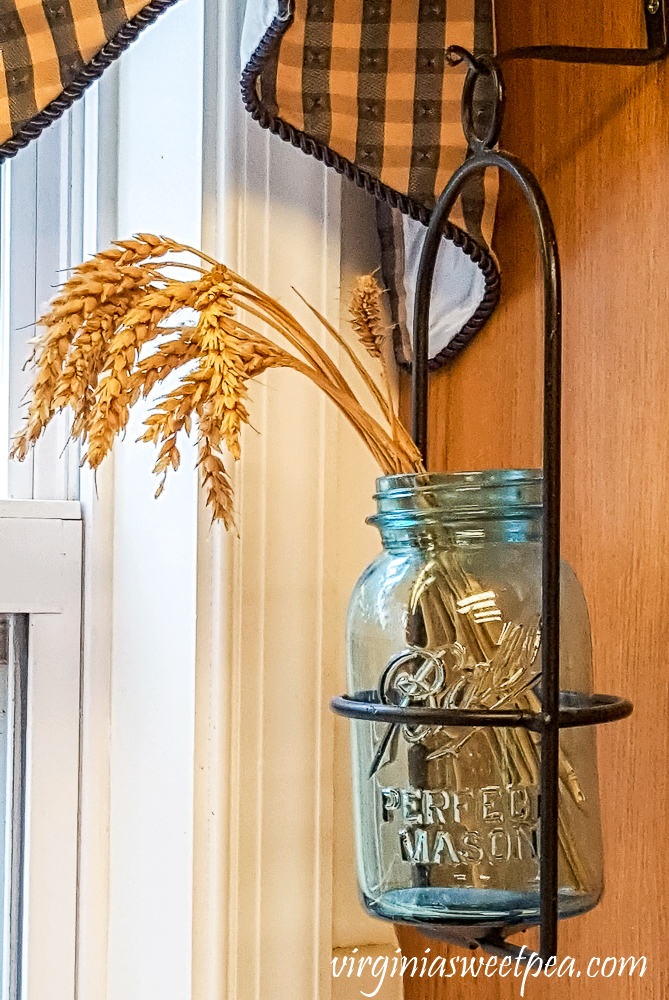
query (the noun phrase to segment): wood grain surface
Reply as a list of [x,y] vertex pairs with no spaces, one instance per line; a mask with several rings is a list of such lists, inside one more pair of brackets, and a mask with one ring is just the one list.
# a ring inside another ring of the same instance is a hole
[[[568,998],[654,1000],[669,997],[668,896],[669,616],[669,65],[640,68],[581,66],[524,62],[506,64],[507,110],[501,146],[521,156],[537,174],[554,216],[562,261],[564,310],[563,552],[583,583],[592,619],[596,690],[627,695],[635,702],[633,718],[599,729],[598,745],[606,871],[606,897],[593,913],[561,923],[559,954],[573,956],[582,976],[530,980],[524,995],[555,1000]],[[503,178],[495,244],[504,283],[500,309],[458,361],[431,380],[431,468],[456,470],[539,465],[541,461],[541,308],[530,216]],[[515,0],[496,0],[499,51],[521,44],[548,43],[618,45],[643,44],[641,5],[634,0],[604,0],[600,3],[519,3]],[[457,1000],[473,997],[505,1000],[519,996],[519,978],[405,978],[405,1000]],[[647,956],[646,975],[587,978],[584,971],[591,956]],[[465,954],[430,941],[408,928],[397,928],[404,955]],[[537,940],[529,932],[521,942]]]

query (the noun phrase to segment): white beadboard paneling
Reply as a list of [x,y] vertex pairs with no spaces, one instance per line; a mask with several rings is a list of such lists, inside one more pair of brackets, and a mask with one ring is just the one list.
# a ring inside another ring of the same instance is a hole
[[[251,427],[244,428],[241,460],[233,470],[239,535],[209,528],[208,516],[200,517],[196,708],[195,863],[193,996],[201,1000],[284,1000],[329,1000],[332,985],[333,909],[338,909],[341,943],[394,942],[392,927],[365,917],[357,899],[351,852],[334,846],[351,838],[348,758],[335,772],[333,734],[336,723],[327,706],[331,696],[344,688],[344,615],[350,588],[379,545],[374,532],[364,526],[377,470],[348,426],[313,385],[290,371],[271,371],[250,392]],[[260,129],[243,111],[233,92],[239,19],[235,4],[207,5],[212,43],[206,58],[207,93],[220,95],[216,120],[206,117],[204,195],[206,249],[287,305],[312,331],[319,329],[290,286],[294,286],[336,324],[339,320],[342,273],[347,284],[354,268],[374,269],[373,218],[369,204],[354,200],[348,223],[354,226],[348,248],[342,249],[341,180],[320,164]],[[333,814],[335,779],[340,787],[338,817]],[[333,873],[333,855],[344,870]],[[353,914],[347,928],[342,914]],[[333,908],[333,883],[339,898]]]
[[[237,790],[235,835],[239,860],[233,877],[237,947],[236,998],[313,997],[321,995],[321,958],[329,954],[331,937],[330,886],[320,881],[319,854],[331,844],[331,795],[321,798],[320,768],[331,761],[322,726],[330,727],[322,697],[323,506],[326,402],[312,385],[290,372],[274,372],[253,390],[253,419],[261,434],[246,429],[237,494],[241,539],[237,545],[237,608],[232,624],[236,638],[233,682],[238,713],[233,738],[233,784]],[[319,165],[248,124],[241,267],[247,275],[305,317],[305,310],[290,290],[293,283],[316,306],[332,316],[337,311],[339,258],[339,182]],[[254,979],[242,976],[250,956]]]
[[[199,635],[197,722],[196,868],[194,996],[205,998],[306,998],[327,996],[331,942],[331,725],[323,688],[323,501],[326,479],[328,421],[333,420],[316,388],[288,372],[270,373],[252,391],[252,428],[244,429],[241,461],[235,471],[238,536],[210,530],[202,518],[199,608],[205,623]],[[205,175],[205,193],[217,194],[218,223],[209,248],[310,322],[291,285],[330,316],[337,316],[339,284],[339,179],[231,110],[218,123],[234,129],[234,142],[219,141],[219,155]],[[220,209],[234,199],[230,214]],[[217,68],[225,75],[225,60]]]
[[[347,689],[345,670],[345,618],[349,598],[359,574],[381,549],[378,531],[364,522],[375,509],[373,496],[378,468],[363,444],[346,426],[341,428],[341,444],[336,453],[336,465],[331,476],[333,487],[326,495],[327,507],[325,539],[329,565],[336,568],[329,576],[329,636],[325,646],[332,658],[330,697]],[[334,720],[333,810],[335,831],[332,862],[333,892],[332,932],[334,948],[375,945],[392,950],[396,942],[392,924],[367,916],[359,900],[354,851],[350,749],[350,722],[339,717]],[[372,272],[378,266],[379,252],[373,200],[353,185],[345,184],[342,189],[341,326],[346,325],[352,286],[356,276]],[[346,366],[344,371],[354,385],[356,375]]]

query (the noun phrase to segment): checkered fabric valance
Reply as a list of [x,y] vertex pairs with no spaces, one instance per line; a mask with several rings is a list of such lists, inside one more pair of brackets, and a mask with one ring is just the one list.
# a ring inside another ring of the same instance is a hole
[[143,28],[153,21],[176,0],[32,0],[0,0],[0,160],[13,155],[41,132],[52,121],[58,118],[136,37]]
[[[410,363],[412,288],[426,224],[435,200],[467,152],[459,113],[465,68],[447,65],[445,47],[455,43],[482,53],[493,51],[492,0],[248,0],[242,52],[242,95],[247,110],[263,126],[365,188],[378,200],[384,279],[390,291],[397,357],[401,364]],[[433,369],[454,355],[485,322],[498,300],[498,273],[487,247],[493,228],[498,177],[488,174],[468,185],[445,236],[451,244],[437,272],[435,322],[431,335],[431,356]]]
[[[479,52],[493,52],[492,0],[247,0],[242,43],[242,90],[246,107],[260,124],[354,181],[376,197],[383,277],[389,292],[397,361],[410,364],[412,296],[425,227],[437,194],[466,154],[459,109],[464,70],[446,65],[445,47],[456,43]],[[0,0],[0,160],[13,155],[57,119],[148,25],[177,0]],[[488,175],[468,185],[447,231],[436,273],[430,337],[431,366],[435,369],[457,353],[482,326],[498,300],[498,273],[487,247],[492,229],[496,198],[496,178]]]

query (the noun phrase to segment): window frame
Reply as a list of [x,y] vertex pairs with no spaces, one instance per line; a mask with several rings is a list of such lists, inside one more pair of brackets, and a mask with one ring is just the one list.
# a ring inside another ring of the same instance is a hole
[[82,535],[81,508],[77,501],[0,500],[0,608],[6,613],[29,615],[24,842],[22,948],[20,959],[21,997],[10,995],[9,1000],[73,1000],[75,983],[78,831]]

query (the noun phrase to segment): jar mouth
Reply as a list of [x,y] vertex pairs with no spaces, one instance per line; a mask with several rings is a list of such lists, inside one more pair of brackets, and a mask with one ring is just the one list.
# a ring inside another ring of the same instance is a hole
[[508,518],[539,518],[542,512],[543,469],[488,469],[490,470],[446,473],[421,473],[399,474],[381,477],[376,480],[377,491],[373,498],[377,501],[377,514],[368,519],[369,523],[381,526],[409,519],[414,522],[491,519]]

